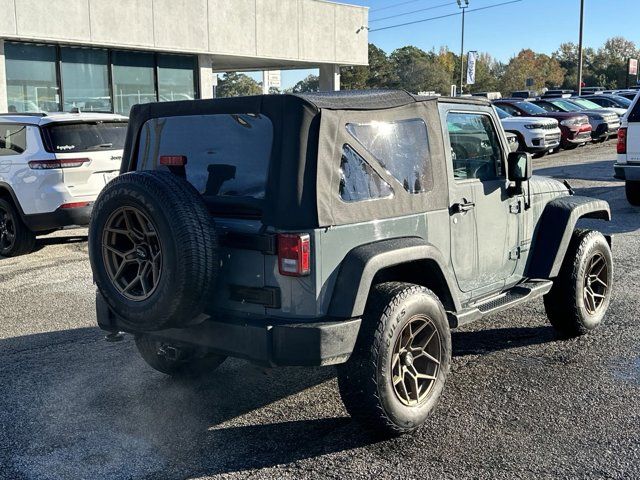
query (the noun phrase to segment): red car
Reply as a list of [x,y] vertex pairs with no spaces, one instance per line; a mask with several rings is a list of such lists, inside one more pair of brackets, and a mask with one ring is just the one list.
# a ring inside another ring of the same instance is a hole
[[571,149],[591,141],[591,136],[592,128],[586,115],[580,113],[566,112],[550,112],[530,102],[519,99],[502,99],[492,102],[498,107],[515,116],[540,117],[547,117],[557,119],[562,134],[560,147],[566,149]]

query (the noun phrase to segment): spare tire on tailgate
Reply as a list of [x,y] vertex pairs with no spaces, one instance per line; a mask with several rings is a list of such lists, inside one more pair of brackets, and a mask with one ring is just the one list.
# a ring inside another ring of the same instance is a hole
[[89,233],[89,254],[95,283],[111,309],[119,316],[124,327],[136,333],[191,325],[203,311],[214,284],[217,271],[217,241],[213,222],[200,195],[193,186],[183,179],[169,172],[145,171],[124,174],[111,181],[100,194],[94,206]]

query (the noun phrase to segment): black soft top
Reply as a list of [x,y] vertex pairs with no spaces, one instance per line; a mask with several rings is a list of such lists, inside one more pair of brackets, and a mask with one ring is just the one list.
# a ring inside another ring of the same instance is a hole
[[[401,90],[368,90],[301,94],[267,95],[188,101],[152,103],[135,105],[131,111],[121,169],[122,173],[135,170],[141,129],[146,122],[154,118],[224,114],[254,114],[267,116],[273,124],[274,137],[267,185],[262,210],[263,223],[281,228],[313,228],[336,222],[328,216],[329,208],[318,207],[318,191],[328,188],[317,174],[324,163],[332,162],[333,146],[328,137],[319,143],[321,111],[326,111],[325,118],[331,112],[349,111],[360,112],[372,120],[385,118],[390,114],[384,113],[394,109],[414,109],[419,105],[432,105],[429,109],[433,115],[428,123],[439,124],[437,116],[437,102],[449,102],[465,104],[491,105],[486,99],[470,97],[457,98],[416,96]],[[434,131],[432,148],[439,148]]]

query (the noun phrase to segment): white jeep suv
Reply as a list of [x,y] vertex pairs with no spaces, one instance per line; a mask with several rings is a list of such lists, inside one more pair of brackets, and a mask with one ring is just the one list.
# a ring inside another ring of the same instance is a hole
[[34,248],[36,235],[49,233],[69,225],[87,225],[95,199],[107,182],[118,174],[127,127],[127,118],[116,114],[87,113],[21,114],[0,114],[0,256],[14,256],[30,252]]
[[499,107],[494,106],[505,131],[516,134],[518,138],[519,145],[518,150],[525,151],[533,154],[537,157],[541,157],[548,153],[560,148],[561,138],[561,131],[557,120],[549,117],[528,117],[514,116]]
[[627,200],[634,206],[640,206],[640,93],[638,93],[632,103],[624,117],[622,118],[621,127],[618,131],[617,156],[617,161],[614,166],[615,178],[625,180],[625,187]]

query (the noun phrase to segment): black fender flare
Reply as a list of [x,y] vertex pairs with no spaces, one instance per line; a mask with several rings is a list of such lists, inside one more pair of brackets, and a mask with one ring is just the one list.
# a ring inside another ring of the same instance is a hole
[[12,187],[8,183],[4,182],[0,182],[0,194],[3,192],[7,192],[9,196],[13,202],[23,222],[25,218],[24,212]]
[[380,271],[385,268],[413,262],[427,260],[435,263],[439,269],[445,282],[455,309],[459,311],[461,307],[457,294],[456,283],[447,267],[448,263],[438,248],[419,237],[403,237],[399,238],[383,240],[359,246],[349,251],[342,263],[335,283],[329,309],[329,316],[343,318],[359,317],[363,314],[374,277]]
[[546,206],[539,220],[532,246],[532,253],[529,258],[525,275],[530,278],[555,278],[560,270],[574,230],[578,220],[582,218],[590,218],[611,221],[611,214],[609,205],[607,201],[581,196],[568,196],[551,200]]

